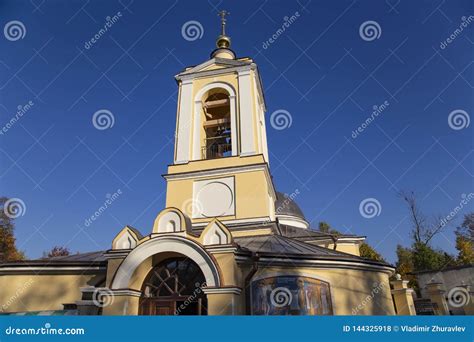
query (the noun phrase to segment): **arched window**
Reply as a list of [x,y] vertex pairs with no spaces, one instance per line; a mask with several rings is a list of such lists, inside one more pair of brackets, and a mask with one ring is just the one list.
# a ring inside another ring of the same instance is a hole
[[253,315],[332,315],[333,313],[329,283],[323,281],[307,277],[299,276],[276,276],[257,280],[252,283],[251,290],[251,311]]
[[188,258],[173,258],[165,260],[156,266],[150,271],[143,284],[142,289],[142,297],[140,300],[140,314],[145,315],[207,315],[207,299],[201,288],[206,286],[204,276],[198,265]]
[[211,159],[227,157],[232,155],[231,115],[230,100],[228,92],[221,88],[215,88],[208,91],[202,104],[204,117],[203,124],[202,158],[203,159]]

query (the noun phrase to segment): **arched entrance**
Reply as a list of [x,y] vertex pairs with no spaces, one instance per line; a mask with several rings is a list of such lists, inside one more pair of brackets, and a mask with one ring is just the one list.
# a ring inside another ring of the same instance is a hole
[[140,300],[140,307],[139,314],[144,315],[207,315],[207,299],[201,288],[206,286],[204,275],[198,265],[190,259],[185,257],[167,259],[161,262],[150,271],[145,280],[142,287],[142,296]]

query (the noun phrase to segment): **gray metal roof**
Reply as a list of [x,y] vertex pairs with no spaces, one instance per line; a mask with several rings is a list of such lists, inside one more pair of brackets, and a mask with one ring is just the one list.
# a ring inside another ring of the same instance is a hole
[[254,236],[233,238],[234,240],[240,247],[255,253],[277,255],[284,257],[295,256],[320,257],[328,257],[356,259],[363,260],[363,258],[346,253],[314,245],[279,235],[263,235],[261,236]]
[[361,257],[351,254],[307,243],[283,236],[279,235],[265,235],[261,236],[254,236],[233,238],[243,251],[258,253],[260,257],[295,260],[303,260],[307,259],[312,260],[318,260],[345,261],[354,262],[358,264],[362,263],[369,266],[394,268],[390,264]]
[[280,192],[276,192],[277,198],[275,202],[275,207],[276,215],[285,215],[294,216],[305,220],[305,217],[302,211],[298,205],[289,195]]
[[332,240],[336,237],[334,235],[310,229],[306,229],[279,224],[279,230],[283,236],[291,238],[305,241],[306,240]]
[[57,261],[62,262],[60,261],[69,262],[80,262],[105,261],[106,259],[104,256],[105,251],[97,251],[93,252],[90,252],[73,254],[66,256],[60,256],[48,258],[42,258],[38,260],[48,261],[52,261],[56,262]]

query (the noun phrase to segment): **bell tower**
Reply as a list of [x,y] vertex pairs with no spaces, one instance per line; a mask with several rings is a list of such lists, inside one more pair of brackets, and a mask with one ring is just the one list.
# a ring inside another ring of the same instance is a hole
[[212,52],[209,60],[196,66],[187,68],[175,76],[179,89],[175,141],[174,161],[164,176],[167,181],[167,191],[166,206],[178,208],[191,219],[193,226],[203,225],[214,217],[230,225],[275,220],[274,200],[276,196],[270,174],[265,123],[265,104],[261,82],[256,64],[249,58],[237,58],[231,47],[231,39],[226,33],[227,11],[222,11],[218,14],[221,19],[221,32],[216,41],[217,48]]

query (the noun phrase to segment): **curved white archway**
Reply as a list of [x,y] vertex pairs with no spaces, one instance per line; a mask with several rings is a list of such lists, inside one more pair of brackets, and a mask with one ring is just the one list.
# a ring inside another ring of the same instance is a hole
[[166,236],[152,239],[140,245],[130,252],[117,270],[111,286],[111,290],[118,289],[125,289],[129,288],[131,277],[142,262],[153,255],[165,252],[173,252],[181,254],[193,260],[200,268],[204,275],[208,287],[220,287],[220,278],[218,269],[211,257],[202,247],[195,242],[185,238],[177,236]]
[[237,132],[237,123],[236,100],[236,91],[230,84],[223,82],[211,82],[202,87],[196,95],[194,99],[194,117],[193,144],[192,159],[197,160],[201,159],[201,146],[200,142],[201,124],[201,114],[202,98],[209,90],[218,88],[223,89],[229,93],[230,107],[231,129],[232,157],[238,155],[238,143],[239,135]]

